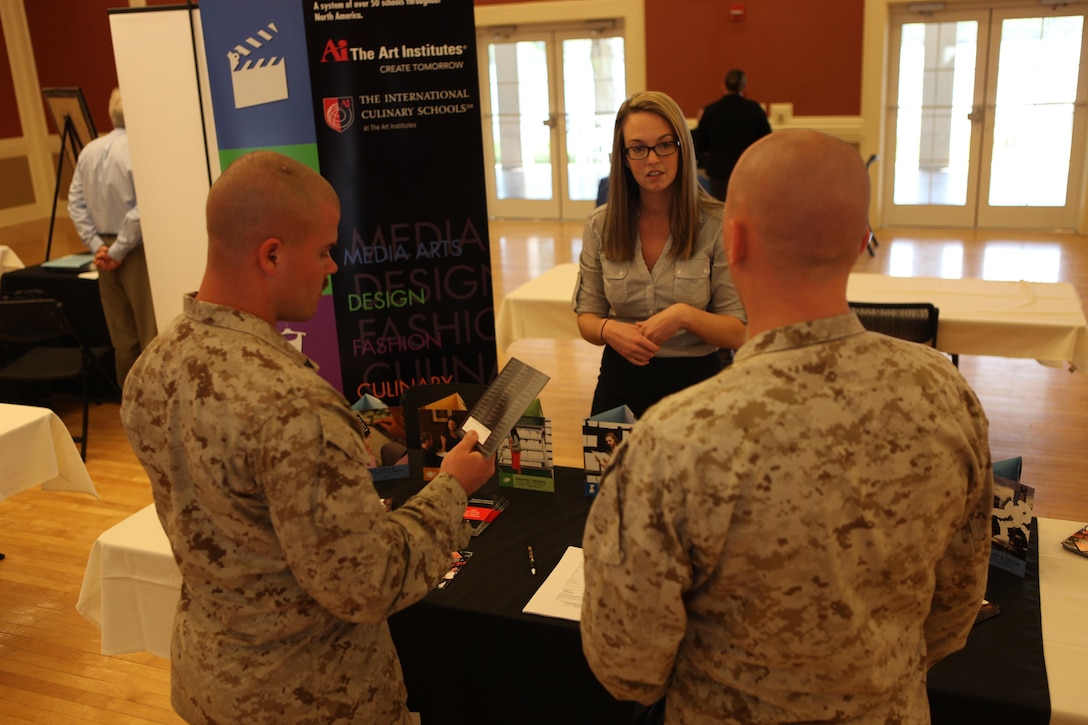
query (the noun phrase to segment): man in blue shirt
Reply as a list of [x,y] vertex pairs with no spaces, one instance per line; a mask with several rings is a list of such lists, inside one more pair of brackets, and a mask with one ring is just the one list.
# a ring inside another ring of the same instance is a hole
[[120,91],[115,88],[109,102],[109,115],[114,128],[109,134],[90,141],[80,154],[68,195],[69,214],[82,241],[95,256],[94,263],[99,272],[99,289],[106,320],[115,353],[117,383],[122,386],[129,370],[142,350],[155,337],[157,330],[150,288]]

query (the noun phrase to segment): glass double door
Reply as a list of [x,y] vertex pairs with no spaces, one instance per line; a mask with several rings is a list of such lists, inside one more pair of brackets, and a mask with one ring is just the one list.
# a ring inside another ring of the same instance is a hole
[[927,16],[906,15],[894,18],[889,90],[888,145],[884,155],[885,225],[998,228],[1071,229],[1077,225],[1084,165],[1088,85],[1085,36],[1085,3],[1072,3],[1061,8],[994,9],[983,11],[938,12]]
[[508,30],[482,27],[479,38],[484,135],[489,213],[494,218],[584,219],[595,206],[600,180],[608,175],[614,117],[626,94],[623,30],[610,27],[563,30]]

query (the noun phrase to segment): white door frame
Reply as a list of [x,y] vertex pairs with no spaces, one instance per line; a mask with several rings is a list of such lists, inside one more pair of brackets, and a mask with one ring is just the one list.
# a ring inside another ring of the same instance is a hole
[[[887,88],[889,53],[889,34],[891,6],[903,4],[894,0],[865,0],[863,22],[862,88],[861,107],[861,140],[859,146],[863,158],[868,158],[870,154],[880,154],[885,146],[885,114],[888,96]],[[1081,155],[1082,169],[1078,219],[1076,231],[1083,232],[1088,231],[1088,148],[1083,148]],[[883,198],[884,184],[881,173],[873,177],[874,183],[870,209],[870,220],[875,228],[883,225]],[[985,3],[974,0],[944,0],[946,9],[964,8],[1025,6],[1024,0],[1010,2],[995,0]],[[1088,2],[1073,0],[1066,7],[1088,6]]]
[[[478,32],[490,27],[504,26],[515,32],[528,26],[558,25],[604,19],[618,19],[623,25],[626,85],[627,95],[646,88],[646,52],[644,0],[556,0],[558,1],[529,2],[475,6],[475,21]],[[488,171],[488,197],[494,199],[495,192],[493,177]],[[485,146],[491,137],[490,128],[484,128]],[[485,150],[485,157],[493,154],[489,145]],[[481,97],[489,92],[481,86]],[[495,213],[489,209],[489,217],[496,218]],[[481,46],[477,51],[481,54],[487,49]],[[559,185],[555,184],[556,194],[560,192]],[[486,59],[482,59],[480,63],[486,67]],[[564,157],[559,163],[567,163]]]

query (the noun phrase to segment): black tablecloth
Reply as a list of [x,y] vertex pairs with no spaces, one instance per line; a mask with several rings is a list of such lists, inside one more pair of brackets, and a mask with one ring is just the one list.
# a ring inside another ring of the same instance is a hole
[[20,270],[11,271],[0,276],[0,293],[7,294],[24,291],[39,290],[49,297],[59,301],[70,324],[84,342],[91,348],[107,348],[111,351],[103,360],[101,371],[97,371],[91,381],[92,395],[96,398],[115,398],[117,394],[116,380],[111,341],[100,298],[97,279],[82,278],[74,271],[48,269],[37,265]]
[[[577,623],[525,614],[522,609],[571,544],[579,547],[591,500],[584,497],[582,469],[556,468],[556,494],[504,489],[512,504],[469,547],[475,554],[446,589],[434,591],[422,601],[389,619],[404,671],[411,709],[422,713],[424,725],[472,723],[581,723],[596,725],[629,725],[637,705],[615,701],[595,680],[582,653]],[[1042,647],[1039,600],[1037,540],[1030,545],[1027,576],[1022,578],[991,567],[987,597],[1001,606],[1001,614],[975,626],[965,649],[945,659],[930,671],[928,684],[933,723],[1015,722],[1048,723],[1049,697]],[[399,482],[378,487],[398,505],[421,484]],[[532,544],[538,575],[530,574],[526,550]],[[500,490],[494,480],[481,491]]]
[[0,276],[0,292],[8,294],[18,291],[41,290],[48,296],[60,302],[70,323],[90,347],[112,347],[99,294],[97,280],[82,278],[75,272],[51,270],[38,265],[19,270],[8,272]]
[[[584,497],[584,471],[577,469],[557,468],[555,494],[504,488],[500,491],[512,500],[508,508],[467,547],[475,554],[446,589],[434,591],[421,602],[390,618],[390,626],[401,660],[412,710],[420,712],[425,723],[581,723],[599,725],[630,723],[635,705],[616,701],[598,684],[582,654],[578,623],[522,613],[522,609],[571,544],[579,547],[591,500]],[[532,576],[526,548],[532,545],[538,574]],[[500,490],[495,480],[480,491]],[[399,504],[397,487],[393,487],[394,504]]]
[[[953,725],[975,722],[1015,722],[1019,725],[1046,724],[1050,719],[1050,699],[1042,642],[1039,580],[1038,537],[1034,532],[1029,543],[1026,575],[1022,577],[994,567],[990,568],[986,597],[1000,606],[999,615],[975,625],[965,648],[936,664],[929,672],[928,689],[933,723]],[[1037,523],[1033,522],[1033,531],[1037,533]]]

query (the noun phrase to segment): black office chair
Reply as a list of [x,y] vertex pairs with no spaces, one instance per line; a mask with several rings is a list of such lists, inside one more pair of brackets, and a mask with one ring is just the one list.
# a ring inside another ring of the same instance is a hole
[[[849,305],[867,330],[883,334],[936,348],[939,314],[939,309],[930,303],[871,303],[850,301]],[[951,355],[952,361],[958,368],[958,355]]]
[[60,303],[53,299],[16,296],[0,297],[0,342],[3,346],[3,353],[0,357],[0,382],[22,383],[29,384],[35,398],[41,400],[34,383],[51,383],[70,380],[80,380],[82,393],[82,431],[80,436],[73,436],[74,441],[80,443],[80,456],[86,461],[90,395],[89,377],[92,370],[100,370],[106,380],[111,380],[102,367],[102,359],[110,354],[110,348],[92,348],[85,345],[67,320]]

